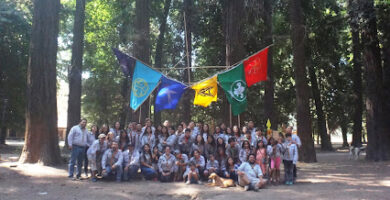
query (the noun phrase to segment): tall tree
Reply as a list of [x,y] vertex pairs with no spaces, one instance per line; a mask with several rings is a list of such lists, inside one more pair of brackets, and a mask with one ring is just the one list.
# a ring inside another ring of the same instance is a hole
[[[171,4],[171,0],[165,0],[164,7],[164,11],[163,15],[160,16],[159,20],[160,22],[159,33],[156,46],[155,63],[155,67],[157,68],[161,68],[162,66],[163,49],[165,32],[166,32],[167,20]],[[160,124],[161,122],[161,112],[154,112],[154,120],[155,124]],[[156,92],[155,94],[157,94],[157,89]]]
[[390,157],[390,153],[388,143],[389,138],[388,133],[385,132],[384,127],[385,122],[383,116],[383,87],[382,82],[383,78],[380,52],[377,28],[376,14],[375,13],[373,0],[360,0],[359,4],[361,8],[361,32],[363,47],[364,49],[363,54],[365,63],[366,77],[366,106],[367,114],[366,118],[367,124],[367,137],[368,142],[367,147],[367,154],[366,159],[378,161],[379,160],[388,160]]
[[352,146],[362,146],[362,119],[363,107],[362,84],[362,76],[361,57],[361,53],[359,27],[359,16],[358,18],[359,10],[359,5],[356,0],[348,0],[349,21],[349,25],[351,29],[352,41],[352,50],[353,58],[352,62],[353,68],[353,78],[352,76],[353,84],[353,90],[354,106],[353,104],[354,109],[352,118],[353,122],[353,129]]
[[[185,39],[184,37],[186,48],[186,63],[186,67],[188,67],[188,69],[184,70],[183,76],[183,80],[189,85],[190,85],[191,77],[191,71],[190,69],[192,65],[192,29],[193,5],[194,7],[193,1],[195,0],[184,0],[183,5],[183,11],[185,16],[185,20],[184,24],[185,28]],[[183,95],[184,96],[183,101],[183,120],[188,123],[191,119],[191,90],[187,90]]]
[[58,143],[57,122],[56,82],[56,69],[57,39],[59,27],[59,18],[60,0],[34,0],[34,6],[32,32],[30,46],[30,56],[27,74],[27,98],[26,121],[25,144],[20,159],[21,162],[34,163],[39,162],[45,165],[53,165],[61,162],[60,152]]
[[312,134],[312,130],[310,113],[309,98],[309,89],[308,85],[306,69],[305,64],[305,32],[304,20],[302,10],[301,0],[290,0],[289,3],[291,29],[291,33],[293,56],[293,66],[295,74],[296,87],[297,114],[297,118],[298,134],[300,137],[302,142],[302,146],[299,152],[301,160],[305,162],[316,162],[316,156]]
[[[83,57],[84,41],[84,30],[85,8],[85,0],[76,0],[76,8],[74,20],[73,37],[72,53],[71,62],[71,67],[68,75],[69,83],[69,95],[68,104],[67,127],[66,136],[68,135],[70,130],[74,125],[78,124],[81,118],[81,99],[82,85],[81,87]],[[65,142],[66,146],[68,146],[68,142],[66,139]]]
[[[150,0],[136,0],[136,11],[134,45],[134,53],[135,57],[139,59],[146,64],[150,64],[150,7]],[[149,114],[149,97],[140,107],[138,111],[134,115],[133,121],[139,121],[139,116],[141,123]],[[138,113],[141,112],[141,114]]]
[[[268,63],[267,76],[267,80],[265,83],[264,107],[264,108],[266,119],[270,119],[271,123],[271,127],[272,129],[276,129],[278,123],[274,120],[276,119],[274,113],[274,90],[273,65],[273,56],[272,47],[271,47],[268,52]],[[265,36],[266,44],[272,44],[273,42],[272,28],[273,30],[272,22],[272,17],[273,11],[272,0],[264,0],[264,10],[265,12],[263,16],[263,20],[265,25]]]

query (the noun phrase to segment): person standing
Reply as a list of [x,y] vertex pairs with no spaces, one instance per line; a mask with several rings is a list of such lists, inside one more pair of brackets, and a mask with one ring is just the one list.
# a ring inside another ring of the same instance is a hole
[[[298,135],[297,134],[293,134],[293,128],[294,127],[290,126],[286,129],[286,133],[292,134],[291,135],[292,139],[292,143],[296,144],[297,146],[297,151],[298,151],[302,144],[300,139]],[[295,183],[297,176],[297,169],[296,164],[293,164],[293,182]]]
[[[92,125],[91,130],[92,131],[88,132],[87,137],[87,146],[85,150],[85,155],[87,155],[87,152],[90,146],[92,146],[93,142],[96,140],[95,137],[95,136],[97,132],[97,127],[96,125]],[[88,178],[88,157],[86,156],[84,156],[84,170],[86,178]]]
[[290,133],[286,133],[286,141],[283,145],[283,160],[285,172],[285,184],[288,185],[292,185],[293,183],[294,178],[293,173],[294,166],[296,163],[298,159],[298,155],[297,146],[296,144],[292,142],[292,137]]
[[72,127],[70,131],[67,140],[68,138],[68,144],[69,148],[71,151],[71,156],[69,164],[69,173],[68,177],[73,179],[74,173],[74,166],[76,163],[76,159],[77,161],[77,170],[76,179],[80,179],[80,178],[82,171],[82,166],[85,155],[87,145],[88,135],[88,131],[86,128],[87,120],[85,119],[81,119],[80,123],[77,125]]

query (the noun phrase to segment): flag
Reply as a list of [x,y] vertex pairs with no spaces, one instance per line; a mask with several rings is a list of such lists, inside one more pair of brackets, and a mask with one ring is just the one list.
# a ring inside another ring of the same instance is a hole
[[130,101],[130,106],[133,110],[137,110],[138,108],[148,97],[157,86],[159,82],[162,75],[161,73],[156,71],[149,67],[138,61],[136,61],[135,69],[133,74],[132,85]]
[[136,63],[136,60],[133,58],[123,53],[117,49],[116,48],[112,48],[113,51],[116,56],[121,68],[124,75],[126,77],[130,76],[131,71],[133,70]]
[[218,75],[218,82],[225,92],[228,100],[231,105],[232,109],[232,114],[237,115],[241,113],[246,110],[247,104],[247,85],[246,85],[243,65],[242,63],[237,66],[229,70]]
[[155,100],[156,112],[159,112],[160,110],[169,109],[175,109],[177,104],[179,101],[187,86],[177,81],[167,78],[163,76],[161,80],[160,88]]
[[252,56],[246,60],[244,61],[245,75],[245,79],[248,86],[249,87],[258,82],[267,80],[268,57],[268,51],[269,47],[267,47],[267,48]]
[[217,100],[218,87],[217,82],[217,76],[213,77],[203,81],[196,84],[191,87],[195,92],[194,105],[199,105],[205,107],[207,107],[212,102],[218,101]]

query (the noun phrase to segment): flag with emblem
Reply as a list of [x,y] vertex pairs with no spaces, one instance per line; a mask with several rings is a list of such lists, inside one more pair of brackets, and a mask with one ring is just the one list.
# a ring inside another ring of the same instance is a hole
[[130,74],[134,69],[136,62],[136,61],[134,58],[127,55],[118,50],[119,49],[113,48],[113,51],[116,56],[121,68],[124,75],[126,77],[130,76]]
[[268,57],[268,51],[269,47],[265,48],[265,49],[250,57],[246,60],[244,61],[245,77],[246,82],[248,87],[249,87],[258,82],[267,80]]
[[160,87],[155,100],[156,112],[159,112],[160,110],[169,109],[175,109],[177,104],[179,101],[187,86],[175,80],[170,79],[164,76],[161,78],[161,82]]
[[195,92],[194,105],[199,105],[205,107],[209,106],[211,103],[217,101],[218,86],[217,83],[217,76],[214,76],[214,77],[204,80],[196,84],[191,87]]
[[233,115],[237,115],[245,111],[247,106],[247,85],[245,79],[244,71],[244,67],[242,63],[237,66],[229,70],[218,75],[218,81],[220,85],[223,89],[224,90],[228,100],[231,105]]
[[137,60],[136,62],[135,69],[133,75],[131,93],[130,102],[130,106],[133,110],[137,110],[140,105],[145,101],[157,86],[159,82],[162,75],[160,72],[158,72],[142,63]]

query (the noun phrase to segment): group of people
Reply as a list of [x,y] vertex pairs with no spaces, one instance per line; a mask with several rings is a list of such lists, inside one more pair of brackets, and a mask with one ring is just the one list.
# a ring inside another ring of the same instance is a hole
[[255,128],[253,121],[249,121],[247,125],[240,130],[238,126],[228,127],[223,123],[215,127],[213,133],[207,124],[191,122],[187,124],[183,122],[174,127],[168,120],[154,128],[150,119],[146,119],[144,125],[132,121],[124,130],[117,121],[112,129],[105,125],[98,129],[97,125],[92,125],[90,130],[86,129],[87,119],[82,119],[79,124],[72,127],[68,135],[68,145],[71,150],[71,156],[69,164],[69,178],[74,178],[74,167],[77,161],[77,167],[76,180],[81,178],[83,163],[85,173],[88,178],[88,164],[91,171],[91,180],[95,182],[98,176],[109,179],[115,179],[119,182],[140,178],[141,174],[145,179],[164,182],[183,181],[187,184],[200,184],[204,181],[208,181],[209,174],[215,173],[221,177],[232,179],[246,190],[252,189],[257,190],[265,186],[266,182],[263,177],[267,178],[269,183],[276,184],[280,182],[280,165],[283,160],[285,175],[285,184],[290,185],[295,182],[296,174],[296,165],[298,158],[298,148],[302,145],[298,135],[292,133],[292,126],[288,127],[285,134],[280,133],[278,138],[265,135],[260,128]]

